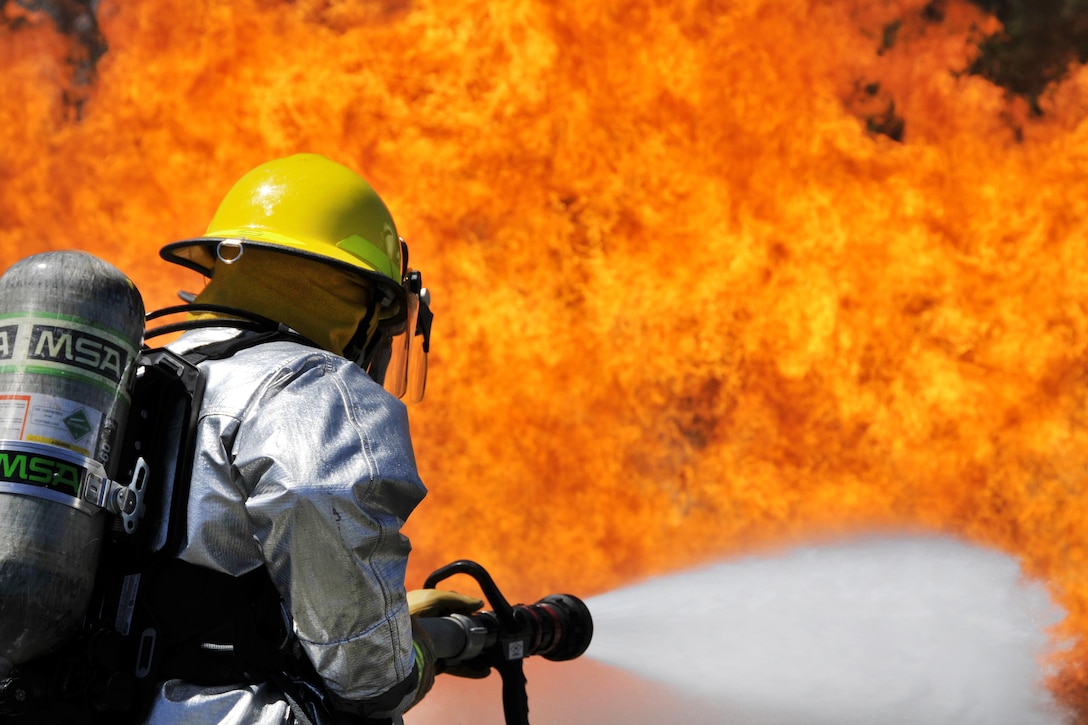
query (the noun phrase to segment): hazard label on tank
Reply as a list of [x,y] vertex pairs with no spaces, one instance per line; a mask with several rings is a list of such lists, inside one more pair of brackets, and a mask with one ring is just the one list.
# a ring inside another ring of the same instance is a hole
[[0,399],[0,439],[9,440],[21,440],[23,435],[23,428],[30,402],[30,395],[2,395]]
[[87,455],[92,451],[97,440],[102,418],[101,412],[77,402],[43,394],[0,396],[0,438],[11,440],[22,440],[59,446]]

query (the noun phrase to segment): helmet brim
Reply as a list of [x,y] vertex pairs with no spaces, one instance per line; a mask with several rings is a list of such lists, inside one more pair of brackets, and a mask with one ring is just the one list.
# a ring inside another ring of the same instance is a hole
[[221,244],[234,243],[243,248],[254,248],[320,262],[352,274],[360,275],[374,284],[384,297],[379,306],[379,317],[383,324],[402,322],[406,314],[405,291],[402,285],[397,284],[386,274],[373,268],[358,258],[345,252],[342,258],[311,252],[304,248],[286,245],[282,240],[272,242],[244,237],[228,236],[207,236],[180,240],[166,245],[160,249],[160,255],[164,260],[196,271],[208,278],[213,277],[215,261]]

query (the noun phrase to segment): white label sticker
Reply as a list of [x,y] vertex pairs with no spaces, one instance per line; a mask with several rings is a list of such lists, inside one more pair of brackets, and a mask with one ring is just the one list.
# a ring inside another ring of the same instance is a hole
[[102,421],[102,414],[93,408],[74,401],[42,394],[0,396],[0,437],[10,440],[21,440],[60,446],[89,456],[97,440]]

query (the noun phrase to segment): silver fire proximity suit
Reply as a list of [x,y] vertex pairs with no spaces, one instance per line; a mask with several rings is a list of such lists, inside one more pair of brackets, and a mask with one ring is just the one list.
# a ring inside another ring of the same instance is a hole
[[[349,704],[373,699],[413,677],[413,638],[403,585],[410,546],[400,527],[427,492],[416,470],[405,407],[356,365],[335,354],[287,340],[276,340],[240,350],[227,359],[201,362],[207,380],[198,426],[185,538],[178,557],[186,562],[237,576],[265,566],[292,617],[296,635],[330,693]],[[288,699],[271,683],[200,687],[173,678],[158,686],[149,717],[149,723],[292,723],[295,719]],[[225,327],[188,332],[169,347],[179,353],[242,333]],[[413,699],[410,693],[390,713],[395,721]]]

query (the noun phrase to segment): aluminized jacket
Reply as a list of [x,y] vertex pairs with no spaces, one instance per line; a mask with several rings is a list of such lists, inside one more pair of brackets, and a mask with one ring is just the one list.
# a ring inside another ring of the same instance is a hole
[[[417,474],[405,408],[355,365],[337,355],[281,339],[240,350],[227,359],[201,362],[207,380],[198,426],[185,541],[179,555],[184,561],[237,576],[265,566],[289,609],[298,638],[331,693],[352,703],[381,695],[411,675],[414,657],[404,581],[410,544],[399,529],[427,492]],[[150,723],[291,723],[293,718],[286,698],[268,682],[251,686],[199,687],[171,679],[160,686],[149,717]],[[237,330],[213,329],[189,332],[169,347],[179,353],[238,334]]]

